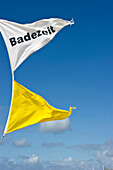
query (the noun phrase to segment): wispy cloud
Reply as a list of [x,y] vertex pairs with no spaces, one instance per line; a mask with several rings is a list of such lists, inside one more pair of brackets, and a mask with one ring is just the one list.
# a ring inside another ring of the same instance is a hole
[[96,150],[96,151],[100,150],[104,150],[108,148],[110,146],[107,146],[103,144],[77,144],[79,145],[75,145],[68,147],[74,149],[87,150]]
[[46,142],[41,145],[45,147],[47,148],[50,148],[55,147],[64,146],[64,144],[60,141],[56,142],[54,142],[52,143]]
[[103,151],[108,149],[109,150],[113,149],[113,140],[109,139],[104,143],[106,144],[80,144],[67,147],[70,148],[75,149],[86,150],[90,150]]
[[9,160],[7,159],[6,159],[0,163],[0,166],[2,170],[23,170],[21,169],[28,170],[38,170],[36,169],[43,170],[76,170],[74,169],[78,170],[82,170],[86,168],[88,170],[94,169],[92,168],[95,167],[95,170],[99,170],[103,168],[102,167],[101,165],[96,163],[92,164],[93,163],[89,160],[85,161],[72,160],[74,159],[71,157],[64,158],[63,160],[57,161],[42,161],[37,155],[33,154],[31,156],[26,158],[27,157],[23,157],[23,158],[20,162],[16,162],[13,158]]
[[71,129],[70,124],[70,119],[68,118],[66,119],[57,121],[45,122],[40,124],[39,129],[40,132],[46,132],[47,134],[47,132],[56,134],[59,133],[63,132],[67,130],[70,130]]
[[[19,162],[17,162],[14,158],[10,159],[5,158],[0,162],[0,166],[2,170],[22,170],[20,169],[29,170],[37,170],[35,169],[43,170],[47,169],[51,170],[55,169],[53,170],[81,170],[85,169],[90,170],[94,168],[95,170],[99,170],[102,169],[103,165],[104,165],[106,169],[113,169],[113,141],[110,139],[108,139],[104,144],[106,147],[103,147],[102,145],[102,149],[104,149],[107,147],[107,149],[101,152],[102,151],[97,151],[97,147],[96,146],[96,150],[94,146],[92,147],[86,147],[91,149],[91,148],[95,149],[97,152],[94,160],[90,159],[91,160],[79,160],[73,159],[73,157],[71,155],[68,157],[58,161],[44,161],[39,158],[40,157],[35,154],[33,154],[29,157],[21,156]],[[46,147],[62,144],[62,143],[57,142],[55,143],[46,143]],[[101,148],[99,143],[98,149]]]
[[96,155],[96,159],[100,164],[101,166],[105,165],[104,166],[109,169],[113,169],[113,140],[111,139],[107,139],[105,143],[106,144],[84,144],[74,145],[67,148],[76,149],[80,149],[82,151],[94,150],[97,151]]
[[30,147],[30,145],[28,141],[24,138],[23,139],[17,140],[16,139],[13,143],[14,146],[19,147]]

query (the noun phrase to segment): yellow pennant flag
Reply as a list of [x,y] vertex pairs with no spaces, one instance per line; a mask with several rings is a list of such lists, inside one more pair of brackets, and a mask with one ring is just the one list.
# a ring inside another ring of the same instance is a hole
[[[56,120],[61,120],[67,118],[72,112],[72,108],[71,106],[69,111],[57,109],[47,103],[47,101],[37,94],[36,94],[33,92],[32,92],[21,85],[14,80],[13,79],[14,83],[13,94],[12,98],[12,102],[9,116],[7,124],[5,131],[5,133],[7,133],[23,128],[27,126],[41,122],[51,121]],[[75,107],[74,108],[75,110]]]

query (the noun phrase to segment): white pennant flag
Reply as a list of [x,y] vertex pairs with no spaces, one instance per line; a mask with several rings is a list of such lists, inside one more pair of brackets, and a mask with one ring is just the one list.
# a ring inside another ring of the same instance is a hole
[[31,54],[37,50],[41,48],[45,45],[51,40],[52,40],[55,35],[64,27],[70,24],[71,26],[74,22],[73,20],[69,21],[61,19],[53,18],[50,19],[46,19],[42,20],[29,24],[20,24],[12,22],[5,20],[0,19],[0,30],[6,44],[9,55],[11,66],[12,72],[15,71],[18,66]]

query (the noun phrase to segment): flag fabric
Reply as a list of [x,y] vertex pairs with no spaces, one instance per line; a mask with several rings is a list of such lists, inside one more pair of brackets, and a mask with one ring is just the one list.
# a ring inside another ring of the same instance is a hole
[[23,86],[18,83],[14,80],[14,85],[13,90],[12,101],[9,118],[8,117],[7,125],[5,129],[4,134],[7,133],[23,128],[30,125],[42,122],[58,120],[61,120],[67,118],[72,112],[72,108],[70,107],[69,111],[57,109],[52,106],[43,98],[39,95],[33,92],[32,92]]
[[41,122],[51,121],[56,120],[61,120],[67,118],[72,112],[72,107],[70,107],[69,111],[54,108],[54,107],[47,103],[47,101],[37,94],[34,93],[29,90],[18,83],[14,80],[14,72],[27,57],[31,54],[37,50],[38,50],[44,46],[50,41],[51,41],[58,32],[63,28],[68,25],[70,25],[75,24],[73,20],[69,21],[61,19],[55,18],[51,18],[49,19],[45,19],[28,24],[20,24],[1,19],[0,20],[0,31],[2,35],[6,45],[8,52],[11,66],[12,74],[12,98],[11,102],[10,109],[6,125],[2,138],[2,140],[5,135],[5,134],[25,127],[34,124]]
[[5,43],[6,44],[10,60],[10,61],[12,72],[14,72],[19,65],[31,54],[37,50],[38,50],[44,46],[50,41],[51,41],[56,34],[64,27],[70,24],[71,25],[75,22],[73,21],[69,21],[61,19],[55,18],[49,18],[51,19],[46,19],[40,20],[36,22],[29,24],[20,24],[13,22],[12,22],[5,20],[0,19],[0,30],[4,39]]

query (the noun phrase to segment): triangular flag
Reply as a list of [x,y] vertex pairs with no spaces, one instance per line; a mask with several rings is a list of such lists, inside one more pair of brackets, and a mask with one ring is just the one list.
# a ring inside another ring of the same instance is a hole
[[61,120],[67,118],[72,113],[72,109],[71,106],[69,111],[57,109],[52,106],[48,104],[48,102],[39,95],[32,92],[18,83],[14,80],[13,79],[14,86],[13,91],[12,102],[8,120],[7,123],[4,134],[7,133],[23,128],[27,126],[41,122],[51,121],[56,120]]
[[0,30],[4,39],[5,43],[6,44],[10,60],[10,61],[12,72],[14,72],[19,65],[31,54],[37,50],[38,50],[44,46],[50,41],[51,41],[56,34],[64,27],[70,24],[71,25],[75,22],[73,21],[69,21],[61,19],[55,18],[51,18],[49,19],[45,19],[29,24],[20,24],[13,22],[12,22],[5,20],[0,19]]

